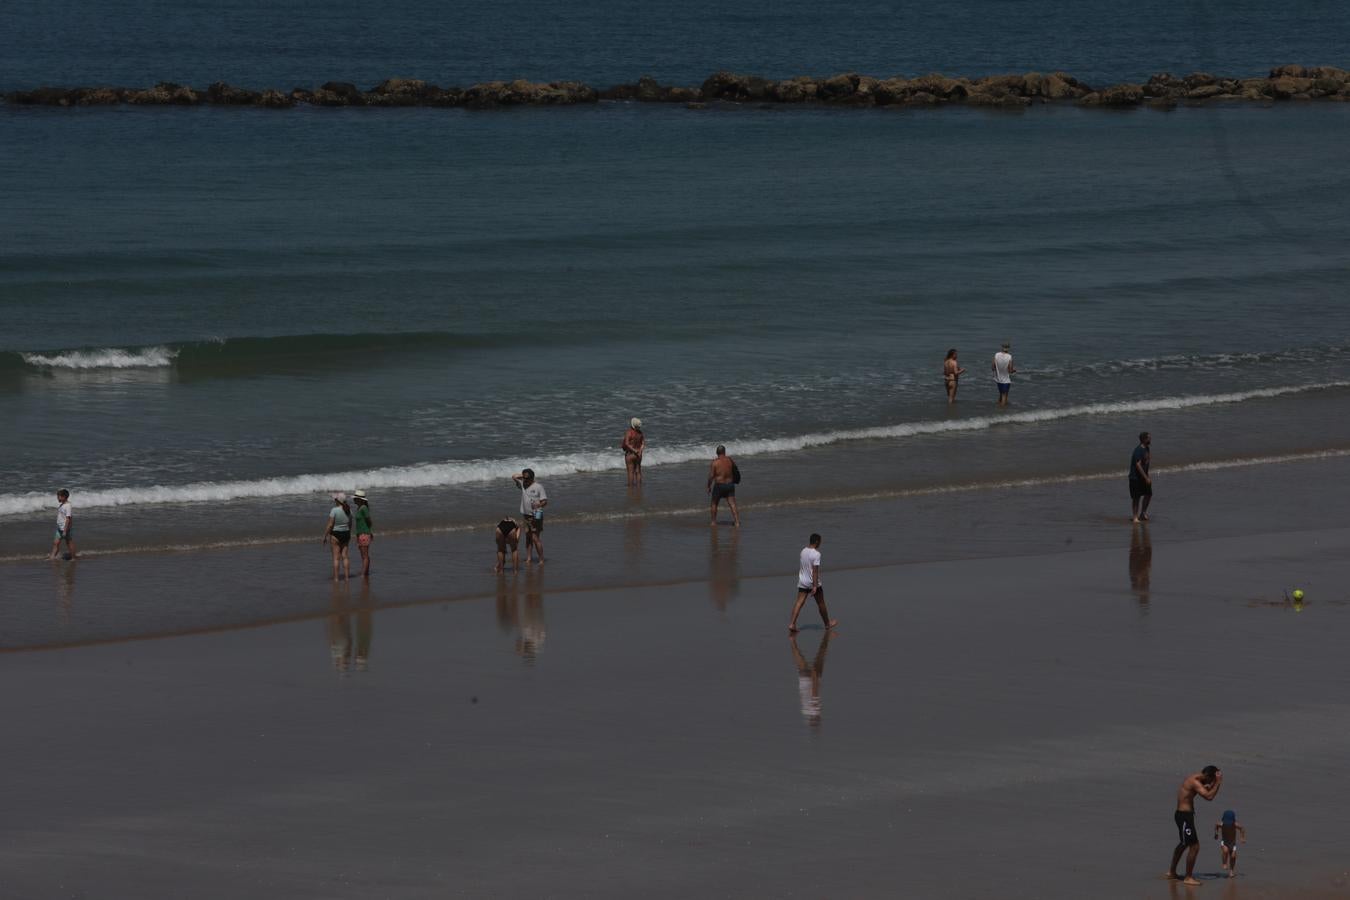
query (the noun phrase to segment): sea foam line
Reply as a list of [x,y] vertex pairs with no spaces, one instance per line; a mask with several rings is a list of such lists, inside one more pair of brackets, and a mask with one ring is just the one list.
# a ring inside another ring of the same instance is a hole
[[154,346],[133,350],[110,348],[62,351],[50,354],[36,353],[24,353],[20,354],[25,363],[38,368],[81,370],[142,368],[159,368],[171,366],[179,352],[164,346]]
[[[827,503],[837,505],[989,491],[1012,490],[1114,480],[1122,478],[1119,470],[1056,474],[1016,479],[962,482],[834,495],[827,497],[794,497],[740,504],[745,509],[764,509],[808,507]],[[136,545],[81,552],[81,558],[152,553],[233,550],[312,542],[312,535],[304,534],[151,545]],[[1171,466],[1154,466],[1153,475],[1206,472],[1333,459],[1350,458],[1350,449],[1330,449],[1286,454],[1199,461]],[[550,521],[595,524],[643,519],[672,519],[706,514],[706,505],[643,510],[640,514],[627,509],[559,515]],[[401,537],[486,531],[496,523],[484,521],[446,525],[427,525],[381,530],[381,537]],[[44,553],[0,555],[0,564],[47,559]]]
[[[143,505],[201,503],[292,496],[360,488],[370,489],[446,487],[489,482],[530,465],[541,478],[622,469],[623,462],[613,450],[567,453],[539,459],[513,458],[433,463],[248,480],[145,486],[83,491],[75,490],[79,509]],[[782,453],[852,441],[886,439],[952,432],[967,432],[1014,424],[1036,424],[1078,417],[1178,410],[1201,406],[1218,405],[1350,386],[1348,381],[1257,389],[1243,392],[1183,396],[1131,401],[1106,402],[950,420],[933,420],[729,443],[737,457]],[[707,444],[688,444],[653,449],[643,458],[646,466],[670,465],[706,460],[711,453]],[[0,495],[0,517],[42,512],[53,504],[49,492]]]

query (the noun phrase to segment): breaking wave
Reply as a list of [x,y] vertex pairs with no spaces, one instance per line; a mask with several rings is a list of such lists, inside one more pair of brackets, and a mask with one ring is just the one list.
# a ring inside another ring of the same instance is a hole
[[[623,462],[612,449],[566,453],[543,458],[507,458],[442,462],[248,480],[196,482],[176,485],[136,486],[76,491],[79,508],[218,502],[302,495],[340,490],[448,487],[489,482],[528,465],[542,478],[621,469]],[[1020,411],[962,419],[921,421],[871,427],[728,442],[735,455],[741,458],[789,452],[853,441],[892,439],[953,432],[968,432],[1019,424],[1037,424],[1078,417],[1109,416],[1185,409],[1350,387],[1350,382],[1336,382],[1284,386],[1229,393],[1190,395],[1077,405],[1059,408]],[[654,448],[646,454],[645,466],[671,465],[708,459],[708,445],[701,443]],[[52,504],[49,493],[0,494],[0,517],[45,511]]]

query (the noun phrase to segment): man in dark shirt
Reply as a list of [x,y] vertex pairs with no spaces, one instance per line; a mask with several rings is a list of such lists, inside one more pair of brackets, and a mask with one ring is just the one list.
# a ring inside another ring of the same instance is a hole
[[1129,472],[1129,487],[1132,504],[1132,522],[1148,521],[1147,511],[1151,502],[1152,490],[1151,477],[1149,473],[1151,458],[1150,442],[1151,438],[1149,432],[1140,432],[1139,437],[1139,444],[1133,451]]

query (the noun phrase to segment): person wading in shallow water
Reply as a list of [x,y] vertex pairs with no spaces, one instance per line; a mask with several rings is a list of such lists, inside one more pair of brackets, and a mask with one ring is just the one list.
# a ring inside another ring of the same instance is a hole
[[1139,437],[1139,444],[1133,452],[1129,472],[1129,488],[1132,504],[1132,521],[1136,523],[1148,521],[1147,511],[1151,502],[1152,492],[1151,477],[1149,473],[1151,462],[1151,435],[1147,432],[1140,432]]
[[523,520],[521,527],[524,531],[526,564],[530,564],[532,552],[536,553],[540,564],[545,562],[542,540],[544,510],[548,503],[548,498],[543,486],[535,480],[535,474],[532,469],[526,468],[511,478],[521,493],[520,510]]
[[1202,771],[1188,776],[1179,787],[1174,821],[1178,830],[1179,841],[1174,850],[1170,868],[1165,877],[1174,880],[1183,880],[1175,871],[1183,852],[1187,853],[1186,873],[1182,883],[1193,886],[1202,884],[1192,875],[1199,850],[1199,840],[1195,825],[1194,799],[1197,794],[1208,801],[1213,801],[1222,784],[1223,774],[1215,765],[1205,766]]
[[373,539],[373,521],[367,499],[364,490],[356,490],[352,496],[357,508],[354,515],[355,531],[358,547],[362,561],[362,576],[368,578],[370,574],[370,550]]
[[957,349],[953,348],[948,351],[944,362],[943,375],[949,405],[955,402],[960,374],[964,374],[966,370],[960,367],[957,357]]
[[720,501],[725,498],[733,516],[733,524],[739,527],[739,514],[735,497],[736,489],[736,467],[734,461],[727,455],[725,446],[719,445],[716,449],[716,455],[710,466],[707,482],[707,491],[710,496],[710,524],[716,526]]
[[630,420],[630,425],[621,443],[621,448],[624,454],[627,473],[627,483],[630,487],[642,484],[642,460],[645,447],[645,437],[642,427],[641,419],[635,417]]
[[1004,342],[999,352],[995,353],[991,364],[991,368],[998,391],[998,406],[1007,406],[1012,380],[1012,375],[1017,372],[1010,350],[1010,343]]

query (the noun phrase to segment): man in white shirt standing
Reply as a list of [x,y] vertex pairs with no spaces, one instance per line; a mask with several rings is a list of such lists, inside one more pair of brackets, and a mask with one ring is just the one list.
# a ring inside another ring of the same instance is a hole
[[829,618],[820,578],[820,567],[821,555],[819,550],[822,540],[821,535],[814,533],[810,536],[808,545],[801,551],[796,600],[792,612],[788,631],[794,634],[798,632],[797,621],[808,595],[814,597],[823,623],[827,631],[838,626],[838,621]]
[[69,491],[62,489],[57,492],[58,510],[55,535],[50,554],[49,559],[54,560],[58,558],[61,544],[66,543],[71,560],[78,558],[73,538],[73,513],[69,498]]
[[512,476],[512,480],[521,491],[520,511],[524,519],[526,565],[531,562],[531,548],[533,547],[541,564],[545,561],[542,543],[542,533],[544,509],[547,505],[548,499],[543,486],[535,481],[535,475],[532,469],[526,468],[519,473]]
[[1016,371],[1010,351],[1010,343],[1004,342],[1001,350],[994,355],[991,366],[998,389],[998,406],[1008,406],[1009,393],[1011,385],[1011,377]]

